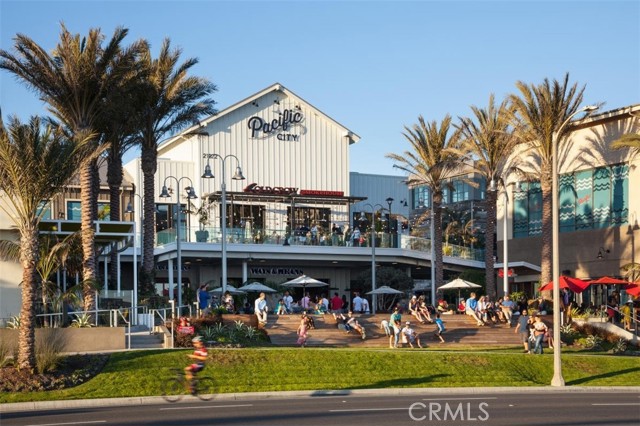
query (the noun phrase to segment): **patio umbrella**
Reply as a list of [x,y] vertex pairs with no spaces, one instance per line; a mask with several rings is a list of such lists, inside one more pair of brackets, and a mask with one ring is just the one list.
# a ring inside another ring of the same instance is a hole
[[606,285],[625,285],[630,284],[630,282],[625,280],[620,279],[607,276],[603,276],[605,277],[597,278],[599,279],[589,281],[590,286],[591,285],[597,284]]
[[[229,291],[231,295],[236,294],[245,294],[245,291],[238,289],[231,285],[227,285],[226,287],[226,291]],[[218,287],[214,289],[209,291],[211,293],[222,293],[222,287]]]
[[[566,276],[559,276],[559,289],[566,288],[575,293],[580,293],[584,291],[590,284],[590,283],[579,279]],[[539,288],[539,291],[549,291],[553,290],[553,281],[552,281],[544,285]]]
[[403,294],[403,292],[392,288],[388,286],[381,286],[374,290],[368,292],[365,294],[374,295],[381,295],[392,294],[394,295]]
[[328,286],[328,284],[313,278],[304,275],[296,278],[292,280],[286,282],[282,284],[282,286],[291,288],[296,287],[306,288],[307,287],[321,287]]
[[238,290],[246,292],[259,292],[272,293],[277,291],[261,283],[257,282],[253,282],[242,286],[242,287],[238,288]]
[[480,288],[483,286],[461,279],[462,278],[457,278],[452,281],[448,283],[443,285],[436,290],[458,289],[458,297],[457,301],[461,300],[460,299],[460,289],[467,289]]
[[640,282],[636,283],[634,283],[628,284],[625,288],[626,293],[633,296],[640,296]]

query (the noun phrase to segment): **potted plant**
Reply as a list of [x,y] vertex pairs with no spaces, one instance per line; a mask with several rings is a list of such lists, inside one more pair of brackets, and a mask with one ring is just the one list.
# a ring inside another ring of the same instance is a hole
[[198,209],[190,211],[198,216],[198,221],[200,225],[200,229],[195,232],[196,242],[207,242],[209,237],[209,231],[204,228],[209,224],[210,212],[210,202],[204,200]]

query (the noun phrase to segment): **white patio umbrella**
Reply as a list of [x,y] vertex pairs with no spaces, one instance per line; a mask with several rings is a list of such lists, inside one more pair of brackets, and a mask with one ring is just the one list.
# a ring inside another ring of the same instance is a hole
[[303,275],[301,276],[296,278],[292,280],[286,282],[281,285],[284,287],[291,287],[289,288],[298,287],[304,288],[311,287],[321,287],[328,286],[328,284],[313,278]]
[[463,289],[481,288],[483,286],[461,279],[462,278],[457,278],[452,281],[436,289],[439,290],[458,289],[458,298],[457,303],[460,299],[460,290]]
[[403,294],[403,292],[392,288],[388,286],[381,286],[372,291],[367,292],[366,294],[375,295],[385,295],[390,294],[394,295]]
[[[242,290],[238,289],[231,285],[227,285],[226,287],[226,291],[229,291],[231,295],[236,294],[245,294],[246,292]],[[222,287],[218,287],[209,291],[211,293],[222,293]]]
[[242,286],[238,288],[238,290],[246,292],[259,292],[272,293],[277,291],[261,283],[257,282],[253,282]]

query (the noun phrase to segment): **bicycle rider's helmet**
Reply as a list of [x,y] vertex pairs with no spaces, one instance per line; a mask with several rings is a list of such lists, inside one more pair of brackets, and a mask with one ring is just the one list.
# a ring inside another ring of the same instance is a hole
[[195,336],[192,340],[192,343],[201,342],[202,340],[203,339],[199,336]]

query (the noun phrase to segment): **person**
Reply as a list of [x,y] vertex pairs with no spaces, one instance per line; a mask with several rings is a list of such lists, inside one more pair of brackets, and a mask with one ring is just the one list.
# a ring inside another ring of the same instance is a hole
[[268,309],[266,300],[266,296],[263,291],[256,300],[254,306],[254,312],[258,319],[260,325],[264,325],[267,323]]
[[466,312],[466,303],[464,299],[462,298],[461,298],[457,307],[457,309],[458,313],[463,314],[467,313]]
[[565,287],[564,289],[563,287],[562,298],[562,307],[564,311],[565,317],[565,321],[567,324],[571,323],[571,312],[573,303],[572,300],[572,295],[569,289]]
[[311,244],[314,245],[318,245],[318,227],[317,223],[313,223],[311,230],[310,229],[311,235]]
[[548,328],[546,324],[542,320],[542,319],[539,315],[535,315],[532,325],[533,325],[533,331],[535,339],[534,347],[533,352],[535,354],[540,353],[538,354],[543,354],[543,348],[542,344],[546,333],[548,332]]
[[437,303],[437,312],[443,314],[453,314],[453,311],[449,306],[447,302],[444,298],[440,298]]
[[381,320],[380,328],[384,330],[385,334],[389,339],[389,347],[393,349],[393,334],[390,326],[389,325],[389,321],[385,320]]
[[297,344],[304,348],[306,345],[308,334],[308,323],[306,318],[306,314],[302,314],[299,326],[297,330],[298,339],[297,340]]
[[440,313],[438,313],[437,312],[435,321],[436,327],[435,336],[439,338],[439,339],[443,344],[445,342],[444,337],[443,339],[442,334],[446,331],[444,323],[440,316]]
[[209,303],[211,295],[207,291],[208,284],[201,284],[198,291],[197,297],[198,303],[198,307],[203,317],[209,313]]
[[396,306],[393,311],[391,315],[389,320],[389,324],[393,331],[394,340],[393,347],[396,348],[398,347],[398,342],[400,337],[401,327],[401,315],[397,306]]
[[362,312],[365,314],[370,314],[370,308],[369,303],[367,298],[362,298]]
[[513,327],[512,326],[513,310],[516,304],[511,300],[509,295],[505,295],[504,298],[499,306],[504,316],[505,321],[508,323],[509,328]]
[[344,313],[348,312],[349,306],[349,302],[346,295],[343,295],[342,298],[342,313]]
[[194,352],[188,355],[189,359],[195,360],[191,364],[184,369],[186,378],[189,383],[196,374],[204,369],[208,354],[207,348],[204,345],[200,336],[197,336],[192,339],[192,341],[194,348]]
[[465,304],[465,314],[473,318],[478,326],[482,326],[485,325],[481,318],[478,315],[477,311],[478,307],[478,303],[476,299],[476,293],[471,291],[470,295]]
[[276,315],[283,315],[287,314],[286,307],[283,299],[279,299],[275,312]]
[[234,301],[233,297],[229,291],[227,290],[224,295],[223,298],[222,303],[223,301],[224,306],[228,313],[233,313],[235,312]]
[[291,313],[292,312],[292,308],[293,298],[290,294],[289,291],[285,291],[282,299],[285,305],[285,308],[287,313]]
[[359,228],[357,227],[355,227],[351,236],[352,243],[353,247],[359,247],[360,245],[361,233]]
[[354,312],[350,311],[348,313],[347,324],[350,328],[355,330],[360,333],[363,340],[366,338],[366,332],[363,326],[359,323],[355,317],[353,317],[353,313]]
[[306,311],[307,310],[310,308],[311,298],[310,299],[310,294],[307,292],[301,300],[300,303],[302,309]]
[[518,322],[515,329],[514,333],[520,333],[520,337],[524,347],[524,353],[531,353],[530,347],[529,340],[530,331],[529,330],[530,320],[527,309],[523,309],[518,319]]
[[632,312],[633,308],[633,302],[630,298],[621,308],[620,310],[623,317],[622,319],[623,325],[624,330],[631,331]]
[[422,348],[419,336],[411,326],[411,322],[407,321],[404,328],[401,331],[404,337],[403,340],[407,339],[406,340],[410,347],[414,349],[414,344],[417,344],[419,348]]
[[420,303],[416,295],[413,295],[410,300],[408,306],[410,314],[414,316],[417,320],[419,322],[423,324],[427,323],[426,322],[425,318],[423,318],[420,307]]
[[363,300],[360,296],[359,292],[355,292],[355,296],[352,303],[352,309],[354,312],[361,313],[362,311],[362,300]]
[[340,313],[342,309],[342,300],[339,296],[337,292],[335,292],[333,297],[331,298],[330,302],[331,312],[334,313]]

